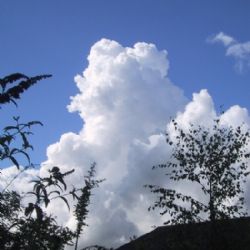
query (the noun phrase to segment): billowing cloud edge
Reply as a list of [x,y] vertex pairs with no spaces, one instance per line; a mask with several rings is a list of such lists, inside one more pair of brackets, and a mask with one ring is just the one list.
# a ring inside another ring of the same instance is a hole
[[[13,183],[13,188],[17,189],[28,188],[27,182],[37,174],[44,175],[51,166],[60,166],[63,172],[75,168],[75,174],[68,178],[68,185],[82,185],[84,175],[93,161],[97,162],[97,178],[104,178],[108,179],[94,192],[91,202],[88,220],[89,227],[85,229],[80,244],[83,246],[97,244],[116,247],[127,241],[134,235],[139,235],[151,230],[153,226],[161,225],[166,220],[157,213],[150,213],[146,210],[154,202],[154,197],[143,186],[147,184],[167,185],[163,172],[152,171],[152,166],[166,161],[170,154],[164,135],[167,128],[170,117],[174,118],[184,127],[191,123],[209,125],[215,117],[221,116],[221,120],[226,124],[236,125],[243,123],[249,126],[249,115],[247,110],[236,105],[231,107],[221,115],[216,113],[213,101],[207,90],[202,90],[198,93],[194,93],[191,102],[184,96],[183,91],[172,83],[167,75],[169,64],[166,51],[159,51],[154,44],[138,43],[130,48],[124,47],[117,42],[106,39],[102,39],[93,45],[88,58],[89,64],[82,74],[74,77],[80,92],[72,98],[68,108],[70,112],[78,112],[83,120],[83,127],[79,133],[66,133],[62,135],[59,141],[49,146],[47,150],[47,161],[43,163],[41,169],[29,172],[25,177]],[[48,208],[48,212],[57,214],[58,222],[74,229],[75,223],[72,213],[68,213],[67,208],[62,207],[62,203],[56,202]],[[3,175],[7,178],[13,178],[14,167],[3,170]],[[196,195],[196,191],[191,186],[187,188],[181,186],[177,188],[184,188]]]

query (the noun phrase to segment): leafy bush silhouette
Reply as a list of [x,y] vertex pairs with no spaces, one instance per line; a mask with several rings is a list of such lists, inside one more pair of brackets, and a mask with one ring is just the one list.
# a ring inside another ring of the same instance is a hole
[[226,127],[221,125],[219,119],[216,119],[211,128],[202,126],[195,126],[191,124],[187,131],[181,128],[175,120],[172,120],[172,125],[174,129],[174,135],[166,134],[166,141],[172,149],[171,160],[165,163],[152,168],[161,168],[169,170],[166,174],[172,182],[179,182],[183,181],[196,183],[196,188],[197,186],[208,202],[195,199],[190,195],[183,194],[175,190],[153,185],[146,185],[152,192],[158,195],[158,198],[149,210],[157,208],[162,209],[161,215],[169,214],[170,218],[166,223],[175,224],[193,222],[200,222],[206,220],[214,221],[220,219],[232,218],[246,215],[244,208],[243,184],[250,173],[247,171],[250,154],[248,147],[250,140],[250,133],[242,125],[235,128],[231,126]]
[[[217,249],[218,244],[223,243],[224,239],[222,228],[218,224],[220,220],[226,220],[246,216],[247,212],[244,208],[244,195],[243,185],[246,181],[246,177],[249,175],[248,168],[248,162],[250,155],[249,149],[250,135],[249,131],[243,124],[237,127],[227,126],[222,126],[220,119],[215,119],[211,127],[189,124],[188,128],[184,129],[178,124],[176,120],[172,120],[171,123],[174,133],[170,134],[166,133],[166,141],[172,150],[170,160],[152,168],[154,169],[159,168],[167,170],[166,174],[171,182],[185,182],[194,183],[202,195],[201,199],[194,198],[191,194],[182,193],[174,189],[153,185],[146,185],[152,193],[156,194],[157,198],[155,202],[148,210],[161,209],[160,214],[169,216],[165,224],[180,224],[195,223],[209,221],[209,232],[206,234],[209,239],[210,249]],[[174,244],[185,244],[175,238]],[[193,246],[187,249],[197,249]]]
[[[30,250],[39,249],[61,250],[66,245],[74,245],[73,239],[76,238],[75,250],[77,248],[78,240],[83,230],[83,227],[87,225],[85,221],[89,212],[87,208],[89,204],[92,189],[98,186],[103,180],[95,180],[95,170],[96,164],[93,164],[84,179],[83,187],[79,188],[74,187],[69,192],[65,178],[74,172],[74,169],[62,173],[59,167],[55,166],[48,170],[48,176],[44,177],[38,177],[32,181],[34,183],[33,190],[22,196],[18,192],[9,190],[10,186],[17,176],[12,179],[0,193],[0,249],[12,250],[21,249]],[[29,137],[32,133],[31,129],[35,125],[42,125],[41,121],[34,121],[22,123],[19,117],[14,117],[15,124],[4,128],[0,136],[0,161],[9,160],[14,164],[21,173],[34,166],[31,162],[28,150],[33,148],[29,141]],[[17,101],[22,93],[41,80],[52,76],[50,75],[41,75],[33,77],[29,77],[20,73],[15,73],[0,79],[0,84],[2,91],[0,94],[0,105],[12,102],[17,106]],[[70,210],[70,206],[66,197],[70,195],[75,199],[76,203],[74,213],[77,223],[77,228],[75,232],[66,227],[59,226],[52,215],[47,215],[44,209],[55,199],[62,199]],[[23,206],[23,200],[26,195],[34,197],[33,202],[29,202],[27,206]],[[28,165],[22,168],[19,159],[20,156],[25,156]]]

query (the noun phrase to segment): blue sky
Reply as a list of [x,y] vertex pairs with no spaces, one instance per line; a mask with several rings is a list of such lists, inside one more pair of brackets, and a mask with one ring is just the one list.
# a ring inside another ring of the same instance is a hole
[[25,94],[19,104],[18,110],[13,109],[13,114],[20,113],[23,119],[38,119],[44,122],[44,128],[37,130],[34,139],[36,150],[34,156],[38,162],[45,158],[45,150],[47,145],[57,140],[62,133],[68,131],[78,131],[81,126],[77,114],[69,114],[65,107],[69,104],[69,96],[75,95],[77,91],[73,78],[77,73],[81,73],[87,64],[86,58],[92,45],[101,38],[113,39],[125,46],[131,46],[136,42],[141,41],[154,43],[160,49],[166,49],[169,55],[170,65],[169,77],[172,81],[183,89],[187,97],[191,98],[192,93],[206,87],[214,99],[217,106],[222,105],[226,108],[233,104],[238,104],[245,107],[250,108],[249,94],[250,90],[249,80],[250,76],[249,69],[242,73],[237,72],[234,68],[234,59],[225,56],[225,49],[219,44],[207,44],[206,39],[210,36],[222,31],[242,42],[250,40],[250,33],[247,27],[250,22],[250,3],[244,0],[202,1],[167,1],[158,0],[116,1],[112,0],[102,1],[93,0],[55,1],[35,1],[31,0],[19,1],[2,1],[0,3],[0,37],[1,77],[13,72],[20,72],[30,75],[45,73],[53,73],[53,78],[42,82]]
[[[170,153],[163,135],[170,116],[174,116],[183,127],[191,122],[206,125],[211,123],[222,104],[226,112],[221,117],[222,124],[233,126],[245,122],[250,129],[250,118],[247,110],[250,110],[250,33],[248,27],[250,23],[250,2],[245,0],[196,1],[164,0],[75,0],[71,1],[47,0],[0,1],[0,59],[1,77],[14,72],[20,72],[31,76],[41,74],[53,74],[52,78],[40,82],[23,94],[18,107],[7,105],[1,109],[0,127],[9,124],[11,115],[20,115],[23,121],[38,120],[44,122],[44,127],[35,128],[32,140],[35,149],[31,155],[33,163],[47,162],[39,169],[28,170],[13,184],[13,188],[25,191],[30,190],[29,180],[40,174],[47,174],[47,168],[56,165],[66,171],[74,168],[76,175],[69,180],[69,185],[82,185],[82,179],[92,161],[96,161],[98,177],[107,179],[94,195],[88,224],[93,226],[88,227],[81,242],[82,246],[99,243],[107,246],[116,246],[128,241],[131,236],[145,233],[152,229],[152,225],[162,225],[164,220],[157,214],[148,213],[147,209],[154,200],[142,186],[154,182],[158,185],[166,184],[165,175],[152,173],[151,166],[164,162]],[[58,221],[74,229],[74,220],[59,203],[54,204],[47,210],[58,215]],[[16,168],[10,167],[2,170],[4,178],[11,181],[16,172]],[[197,190],[191,186],[179,186],[184,190],[198,196]],[[246,198],[250,196],[250,185],[246,189]],[[5,179],[0,180],[0,187],[6,185]],[[76,113],[69,113],[67,105]],[[250,198],[246,205],[250,209]]]

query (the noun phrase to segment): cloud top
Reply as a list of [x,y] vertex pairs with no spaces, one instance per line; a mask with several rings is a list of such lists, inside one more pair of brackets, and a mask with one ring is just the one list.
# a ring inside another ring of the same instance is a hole
[[[85,123],[83,134],[86,141],[90,143],[101,144],[109,138],[111,129],[116,135],[116,140],[122,141],[125,140],[129,141],[133,138],[142,138],[159,128],[164,126],[166,114],[172,114],[181,106],[183,106],[186,101],[181,90],[172,84],[166,76],[168,71],[169,63],[167,59],[167,52],[157,50],[156,46],[152,44],[142,43],[137,43],[131,48],[123,47],[117,42],[105,39],[103,39],[92,46],[90,53],[88,57],[89,65],[82,75],[75,76],[75,80],[80,91],[80,93],[73,97],[71,103],[68,107],[70,112],[78,111]],[[127,133],[120,133],[126,129]]]
[[[166,143],[164,134],[169,127],[168,123],[171,117],[176,119],[183,127],[193,123],[208,125],[217,116],[212,99],[207,90],[202,90],[198,93],[193,93],[193,99],[188,102],[181,89],[172,83],[168,76],[169,63],[166,51],[158,50],[154,44],[140,42],[131,47],[125,47],[115,41],[103,39],[93,45],[88,56],[88,65],[82,74],[76,76],[75,81],[80,92],[73,97],[67,109],[71,112],[78,112],[82,119],[82,129],[77,133],[68,132],[62,135],[59,141],[49,146],[47,150],[47,160],[40,169],[40,175],[44,175],[50,166],[60,166],[63,172],[75,168],[75,173],[68,180],[68,186],[74,185],[79,188],[83,183],[83,177],[93,161],[97,162],[97,168],[98,178],[106,178],[105,182],[97,189],[92,197],[89,217],[87,222],[90,226],[84,230],[84,237],[81,238],[80,247],[96,244],[115,247],[127,241],[134,235],[138,236],[151,230],[153,225],[161,225],[166,220],[157,213],[149,213],[147,209],[154,201],[154,197],[142,186],[149,184],[166,185],[167,180],[163,172],[152,171],[152,166],[166,162],[170,155],[170,150]],[[249,116],[246,110],[238,106],[234,106],[224,113],[222,118],[225,124],[236,124],[240,121],[249,124]],[[47,211],[58,215],[59,222],[74,228],[75,224],[73,216],[63,209],[61,203],[54,203]],[[20,190],[19,182],[25,187],[29,181],[37,172],[31,172],[15,184],[17,189]],[[196,190],[190,186],[178,186],[186,191],[196,195]],[[2,171],[10,178],[14,174],[13,169],[7,169]]]
[[[41,173],[45,173],[47,166],[59,165],[65,170],[75,168],[77,175],[70,181],[76,185],[81,183],[82,177],[92,162],[97,161],[99,177],[107,179],[96,192],[93,200],[89,222],[90,227],[86,230],[83,245],[94,244],[98,243],[109,246],[116,246],[128,240],[131,236],[140,234],[150,230],[152,225],[161,223],[161,218],[154,219],[153,215],[148,213],[147,209],[150,204],[150,196],[143,186],[153,180],[157,181],[163,177],[152,174],[151,167],[166,156],[166,146],[163,134],[170,116],[174,117],[178,111],[183,109],[188,100],[183,94],[182,90],[173,84],[168,77],[169,63],[166,50],[161,51],[153,44],[143,42],[137,43],[131,47],[125,47],[114,40],[102,39],[92,46],[88,59],[89,64],[82,74],[75,77],[75,81],[79,89],[79,93],[71,98],[71,102],[67,109],[71,112],[78,112],[83,121],[83,127],[79,133],[65,133],[57,143],[49,146],[47,151],[48,159],[45,166],[41,169]],[[68,224],[73,227],[74,223],[72,217],[64,217]]]

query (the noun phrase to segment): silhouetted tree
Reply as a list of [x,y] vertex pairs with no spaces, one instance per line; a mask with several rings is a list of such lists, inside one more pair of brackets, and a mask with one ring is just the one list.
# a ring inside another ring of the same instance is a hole
[[246,181],[246,176],[250,173],[247,171],[248,165],[248,160],[250,156],[248,147],[250,138],[249,131],[244,128],[244,125],[235,127],[229,126],[222,126],[219,119],[215,119],[212,127],[190,125],[188,129],[182,129],[180,125],[173,119],[171,123],[174,129],[174,133],[166,134],[166,141],[172,149],[172,155],[169,162],[157,166],[167,170],[166,174],[172,182],[193,182],[200,191],[204,195],[201,200],[197,200],[193,196],[178,192],[174,189],[162,187],[154,185],[145,185],[150,188],[151,192],[157,194],[157,200],[148,210],[157,208],[161,209],[161,215],[169,214],[171,218],[165,223],[179,224],[177,223],[199,222],[205,220],[215,221],[219,219],[231,218],[245,215],[244,206],[243,188],[242,184]]
[[[9,186],[15,178],[0,192],[0,249],[48,249],[63,249],[63,246],[71,241],[75,235],[68,228],[64,227],[58,226],[54,218],[46,215],[42,208],[42,203],[48,206],[50,193],[46,193],[46,188],[53,184],[57,184],[56,181],[62,181],[59,175],[52,174],[48,179],[52,181],[49,186],[42,177],[39,182],[35,181],[34,189],[36,197],[35,203],[29,203],[27,207],[23,207],[22,200],[23,197],[16,191],[9,191]],[[22,123],[19,117],[13,117],[15,124],[4,128],[0,136],[0,161],[9,160],[20,170],[20,173],[33,166],[30,160],[28,150],[33,148],[29,141],[29,137],[32,133],[31,128],[36,124],[43,125],[38,121],[34,121]],[[42,75],[33,77],[29,77],[23,74],[15,73],[0,79],[0,85],[1,89],[0,98],[0,105],[12,102],[17,106],[16,100],[19,99],[21,94],[40,80],[50,77],[52,75]],[[28,163],[26,167],[20,169],[19,157],[24,157],[27,159]],[[36,216],[31,216],[33,211],[36,211]],[[58,191],[51,191],[53,193]],[[53,179],[54,176],[58,177]]]
[[[95,175],[95,168],[96,164],[94,163],[93,163],[89,171],[87,176],[85,176],[84,180],[85,184],[84,187],[79,190],[81,192],[79,196],[74,193],[72,193],[75,198],[77,199],[77,203],[75,206],[74,214],[76,218],[77,221],[76,236],[75,250],[77,250],[78,246],[78,242],[80,235],[82,232],[84,226],[88,226],[86,223],[87,216],[89,211],[88,210],[88,206],[90,202],[90,198],[92,189],[99,186],[99,185],[103,180],[98,180],[94,179]],[[99,249],[104,249],[102,248],[101,248]]]
[[[38,121],[33,121],[25,123],[20,123],[19,117],[13,117],[15,124],[10,126],[6,126],[2,131],[0,138],[0,160],[2,161],[8,158],[19,170],[19,162],[17,158],[19,156],[24,156],[28,161],[28,165],[31,165],[30,158],[26,150],[33,149],[32,145],[28,142],[28,137],[31,133],[31,127],[38,124],[42,126],[42,123]],[[21,94],[29,88],[41,80],[52,76],[50,75],[42,75],[33,77],[29,77],[23,74],[19,73],[15,73],[0,79],[0,86],[1,90],[0,97],[0,105],[2,105],[11,102],[17,105],[16,100],[19,99]],[[21,145],[17,146],[17,142],[20,142]]]
[[[33,196],[34,199],[27,204],[27,206],[23,206],[23,197],[17,191],[9,191],[9,187],[16,177],[13,178],[0,193],[0,249],[11,250],[21,249],[30,250],[62,250],[68,244],[74,245],[72,241],[75,237],[77,242],[84,226],[86,226],[85,222],[88,212],[87,208],[90,202],[91,190],[104,180],[98,180],[94,179],[95,173],[95,164],[93,164],[90,169],[87,176],[85,176],[85,185],[81,188],[74,188],[68,192],[65,177],[73,173],[73,169],[69,171],[62,173],[59,167],[55,166],[48,172],[48,176],[44,177],[38,177],[32,181],[34,184],[33,191],[28,192],[26,195]],[[33,121],[25,123],[21,123],[19,117],[14,117],[15,124],[10,126],[6,126],[0,136],[0,161],[8,159],[14,164],[21,173],[34,165],[30,161],[28,150],[33,148],[29,141],[29,135],[32,134],[31,129],[35,124],[43,125],[38,121]],[[46,78],[50,77],[50,75],[44,75],[32,77],[27,77],[25,74],[15,73],[0,79],[0,86],[3,90],[0,94],[0,105],[11,102],[17,105],[16,100],[20,98],[20,94],[39,81]],[[70,194],[77,202],[74,213],[77,221],[77,227],[76,232],[70,231],[68,227],[59,226],[52,215],[47,215],[44,209],[51,203],[51,201],[58,198],[63,200],[70,210],[70,207],[67,198]],[[19,156],[23,156],[27,159],[28,163],[27,167],[21,168],[20,165]]]

